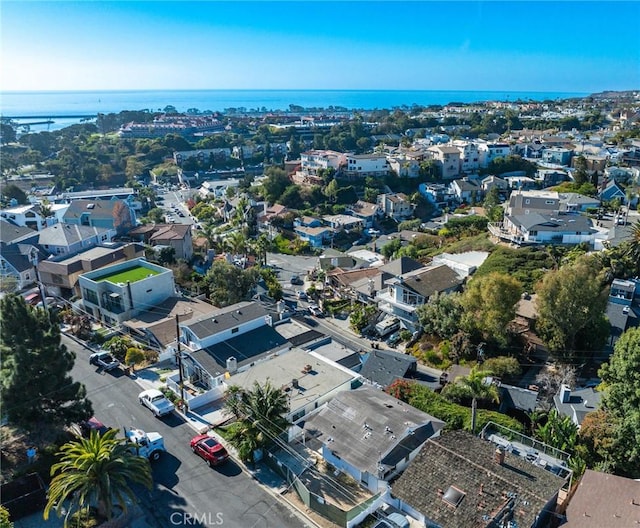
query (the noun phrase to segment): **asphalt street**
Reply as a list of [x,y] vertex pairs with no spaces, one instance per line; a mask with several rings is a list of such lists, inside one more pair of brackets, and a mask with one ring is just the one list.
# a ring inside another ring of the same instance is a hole
[[156,431],[163,435],[167,451],[159,461],[153,463],[154,488],[150,491],[140,489],[140,503],[150,522],[154,521],[158,527],[186,526],[195,527],[223,526],[227,528],[296,528],[308,526],[298,513],[280,501],[260,485],[233,460],[218,468],[210,469],[201,458],[194,455],[189,446],[189,440],[196,434],[193,428],[175,413],[161,419],[154,418],[150,411],[138,403],[137,395],[142,389],[136,382],[119,370],[104,374],[87,362],[91,350],[63,335],[63,343],[77,354],[72,374],[75,380],[82,382],[86,386],[89,399],[93,402],[95,416],[107,426],[118,428],[137,428],[147,431]]

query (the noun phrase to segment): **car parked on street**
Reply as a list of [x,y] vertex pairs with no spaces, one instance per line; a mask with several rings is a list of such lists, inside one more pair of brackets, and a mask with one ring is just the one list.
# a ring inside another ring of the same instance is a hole
[[307,300],[307,296],[305,292],[301,290],[297,290],[299,291],[296,291],[296,297],[300,300]]
[[169,401],[163,393],[156,389],[148,389],[148,390],[141,392],[138,396],[140,404],[145,406],[151,410],[155,417],[160,417],[169,414],[174,411],[175,408],[173,403]]
[[310,312],[313,316],[320,317],[324,314],[323,313],[321,309],[316,305],[310,305],[308,308]]
[[191,439],[190,446],[195,454],[196,454],[205,460],[210,467],[218,466],[228,460],[229,455],[225,447],[214,438],[206,434],[202,434]]
[[89,360],[90,364],[95,365],[99,367],[105,371],[110,371],[119,367],[120,363],[117,359],[112,356],[108,351],[99,351],[101,352],[94,353],[89,356]]

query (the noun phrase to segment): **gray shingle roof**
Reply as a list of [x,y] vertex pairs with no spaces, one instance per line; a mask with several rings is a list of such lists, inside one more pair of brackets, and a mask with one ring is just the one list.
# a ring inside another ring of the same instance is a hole
[[426,298],[430,297],[436,293],[447,291],[461,285],[463,281],[454,270],[445,265],[438,265],[440,266],[431,267],[422,272],[416,272],[403,276],[402,282],[404,286],[416,292]]
[[38,233],[39,237],[39,243],[43,245],[68,246],[78,242],[107,232],[107,229],[81,225],[65,224],[56,224],[42,230]]
[[127,203],[122,200],[73,200],[64,215],[63,219],[76,219],[81,217],[83,213],[89,213],[92,219],[113,219],[113,210],[115,205],[120,202]]
[[539,231],[570,232],[576,232],[589,233],[592,229],[592,225],[590,219],[585,216],[574,214],[557,214],[551,215],[535,213],[523,214],[513,215],[508,218],[515,224],[521,226],[528,231],[535,227]]
[[37,236],[37,232],[27,227],[19,226],[0,218],[0,241],[8,244],[18,239],[26,240],[26,237],[32,237],[35,239]]
[[235,304],[224,308],[183,325],[196,335],[200,340],[210,336],[238,326],[252,320],[268,315],[268,312],[258,303],[248,301]]
[[509,409],[521,410],[527,412],[531,412],[535,410],[537,404],[538,394],[537,392],[531,390],[505,384],[501,384],[499,388],[501,394],[500,401],[500,411],[504,412]]
[[413,356],[392,351],[380,350],[372,350],[368,355],[364,363],[360,374],[365,378],[383,387],[387,387],[397,379],[406,377],[411,373],[417,371],[417,360]]
[[246,333],[190,354],[212,377],[226,372],[226,360],[232,357],[236,358],[238,367],[242,367],[253,362],[273,351],[281,349],[289,342],[270,326],[266,325]]
[[[442,528],[473,528],[495,526],[492,521],[508,504],[513,504],[514,520],[519,527],[528,528],[532,526],[537,516],[563,485],[564,480],[550,472],[535,466],[516,455],[506,452],[503,464],[494,463],[495,445],[463,431],[454,431],[427,441],[417,456],[392,487],[392,494]],[[452,485],[464,494],[457,508],[443,500],[447,491]]]
[[379,267],[378,269],[387,274],[396,277],[412,271],[414,271],[424,267],[422,263],[409,257],[401,257],[391,261],[383,266]]
[[572,390],[570,394],[569,400],[566,404],[561,401],[560,394],[554,395],[554,404],[559,413],[563,416],[567,416],[573,418],[575,413],[578,423],[581,423],[582,419],[587,413],[595,411],[599,406],[602,398],[602,394],[593,388],[583,388],[585,389]]
[[411,452],[444,427],[443,422],[383,392],[366,385],[355,390],[340,392],[317,413],[307,420],[304,427],[308,434],[317,438],[335,454],[356,468],[377,476],[379,463],[391,469]]

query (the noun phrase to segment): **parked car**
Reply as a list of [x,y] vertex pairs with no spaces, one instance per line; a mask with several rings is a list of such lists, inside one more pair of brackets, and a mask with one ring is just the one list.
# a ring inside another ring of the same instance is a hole
[[138,396],[140,404],[141,404],[149,408],[156,417],[160,417],[173,412],[175,408],[173,403],[169,401],[163,393],[156,389],[149,389],[142,392]]
[[120,363],[117,359],[112,356],[110,352],[104,351],[94,353],[89,356],[89,360],[90,364],[95,365],[99,367],[105,371],[110,371],[114,369],[119,367]]
[[301,290],[297,290],[299,291],[296,291],[296,295],[299,300],[307,300],[307,296],[305,292]]
[[204,434],[202,435],[198,435],[191,439],[190,444],[193,452],[205,460],[210,467],[218,466],[228,460],[229,456],[227,449],[212,437]]
[[101,437],[105,433],[111,429],[98,420],[95,416],[88,419],[78,423],[73,423],[68,427],[71,433],[78,437],[82,437],[87,438],[90,436],[92,431],[96,431]]
[[399,333],[396,332],[391,335],[387,341],[390,346],[394,346],[401,341],[401,339]]
[[312,305],[308,307],[311,314],[317,317],[321,317],[323,314],[322,310],[316,305]]
[[92,431],[96,431],[101,437],[105,433],[111,429],[105,425],[101,422],[94,416],[84,421],[79,424],[80,429],[82,437],[88,438]]
[[297,275],[293,275],[290,280],[290,283],[293,285],[300,285],[304,284],[304,283],[301,278]]

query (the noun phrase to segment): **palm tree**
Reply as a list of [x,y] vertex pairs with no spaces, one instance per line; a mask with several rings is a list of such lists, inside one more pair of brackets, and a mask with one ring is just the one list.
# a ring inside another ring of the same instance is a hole
[[633,258],[636,262],[640,261],[640,219],[631,227],[631,237],[628,244],[627,254]]
[[136,455],[123,440],[115,438],[119,431],[112,429],[101,435],[93,430],[89,438],[69,442],[63,445],[58,453],[60,461],[52,466],[51,471],[52,479],[48,494],[48,499],[44,512],[44,517],[46,521],[52,508],[60,515],[62,506],[68,503],[69,513],[87,508],[92,505],[97,506],[98,515],[107,519],[111,519],[115,505],[127,512],[127,501],[134,503],[138,500],[136,494],[130,487],[130,483],[139,483],[151,489],[152,485],[151,469],[147,459]]
[[261,265],[265,265],[267,261],[267,253],[271,246],[271,243],[266,234],[262,233],[255,241],[253,245],[254,250],[258,259],[258,261]]
[[238,423],[233,425],[230,442],[241,452],[241,456],[247,455],[245,459],[250,460],[250,454],[257,449],[262,447],[284,432],[289,424],[285,415],[289,412],[289,402],[286,393],[281,389],[275,388],[268,381],[262,386],[256,381],[251,390],[244,390],[236,386],[231,386],[226,392],[225,409],[236,417]]
[[486,378],[492,375],[489,371],[481,371],[474,368],[468,376],[464,377],[460,377],[456,379],[456,383],[460,392],[464,393],[472,399],[471,428],[472,434],[475,434],[477,407],[478,400],[490,400],[494,402],[499,402],[499,393],[496,385],[486,383]]

